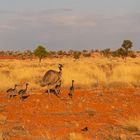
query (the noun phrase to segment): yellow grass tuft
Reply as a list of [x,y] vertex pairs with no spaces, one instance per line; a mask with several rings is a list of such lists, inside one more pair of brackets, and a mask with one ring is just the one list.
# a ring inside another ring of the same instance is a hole
[[76,133],[70,133],[70,140],[89,140],[89,139],[84,137],[80,134]]
[[134,132],[140,131],[140,117],[136,117],[132,118],[127,119],[129,120],[124,120],[122,123],[123,128],[129,131]]

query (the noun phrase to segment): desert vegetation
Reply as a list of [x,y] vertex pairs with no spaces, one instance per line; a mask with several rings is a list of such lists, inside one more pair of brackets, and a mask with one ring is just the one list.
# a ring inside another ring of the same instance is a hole
[[[51,140],[55,139],[70,140],[88,140],[92,139],[99,140],[101,139],[106,140],[125,140],[130,139],[135,140],[139,140],[140,129],[139,114],[140,109],[139,107],[140,69],[140,53],[132,50],[133,44],[131,40],[124,40],[120,48],[113,50],[109,48],[102,50],[88,50],[50,51],[45,47],[41,45],[37,46],[33,51],[28,50],[23,52],[5,51],[0,51],[0,97],[0,129],[0,139],[11,139],[9,138],[18,139],[22,138],[29,139],[38,139]],[[54,96],[56,94],[47,94],[46,90],[46,86],[41,86],[42,78],[49,85],[49,80],[46,78],[50,77],[49,73],[55,73],[54,77],[51,77],[50,82],[53,83],[53,79],[60,80],[60,85],[54,85],[59,86],[60,95]],[[26,93],[29,98],[25,99],[23,97]],[[10,96],[13,98],[8,98]]]
[[[52,69],[57,70],[57,66],[59,63],[64,65],[64,67],[62,77],[62,84],[65,88],[69,86],[72,79],[76,80],[76,86],[77,88],[86,89],[86,88],[90,89],[94,89],[95,86],[98,80],[98,82],[99,86],[112,87],[117,87],[132,86],[136,87],[140,85],[140,58],[137,52],[134,54],[138,57],[134,58],[128,55],[127,60],[124,60],[120,57],[115,57],[111,56],[110,57],[111,53],[108,48],[100,53],[94,52],[89,55],[88,56],[89,52],[84,54],[79,52],[74,52],[68,56],[66,55],[60,58],[52,57],[48,54],[48,56],[42,60],[42,58],[46,56],[46,52],[43,52],[43,56],[41,53],[41,56],[35,53],[37,55],[32,54],[32,60],[28,59],[28,55],[24,57],[27,59],[12,59],[12,62],[10,57],[6,56],[5,57],[9,58],[10,59],[4,59],[6,60],[0,59],[0,68],[1,66],[0,72],[1,80],[0,89],[1,91],[5,91],[8,87],[10,87],[16,83],[23,84],[21,83],[27,82],[31,83],[31,88],[34,89],[38,89],[40,88],[38,83],[41,79],[46,71],[50,69]],[[39,56],[39,61],[43,60],[41,64],[39,64],[37,60]],[[87,56],[86,57],[83,55],[87,54]],[[80,61],[75,61],[75,59],[77,60],[78,59]]]
[[38,87],[36,82],[42,77],[47,70],[52,69],[57,69],[57,64],[61,63],[64,64],[63,79],[63,85],[67,87],[70,83],[72,79],[75,79],[78,87],[85,88],[94,88],[94,82],[95,84],[97,79],[98,79],[100,84],[102,84],[106,86],[111,84],[113,87],[113,83],[123,84],[126,84],[131,86],[135,85],[139,85],[140,80],[139,82],[140,76],[139,74],[140,66],[139,64],[140,58],[132,59],[130,57],[128,62],[124,62],[123,63],[121,59],[114,59],[111,63],[108,59],[102,58],[81,58],[80,61],[73,61],[73,58],[64,58],[60,60],[58,59],[52,59],[46,58],[48,59],[44,59],[42,64],[38,66],[38,61],[34,60],[30,61],[30,60],[23,61],[19,60],[4,60],[6,61],[1,60],[0,64],[2,67],[0,71],[1,79],[1,84],[2,82],[0,89],[3,90],[17,82],[21,83],[25,81],[32,83],[34,87]]

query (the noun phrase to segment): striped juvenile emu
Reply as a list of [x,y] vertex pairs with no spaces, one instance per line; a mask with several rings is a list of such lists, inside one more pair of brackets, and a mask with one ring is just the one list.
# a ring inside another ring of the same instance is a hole
[[43,78],[40,85],[43,86],[41,87],[47,86],[48,93],[50,93],[52,89],[53,90],[54,90],[56,94],[59,94],[61,85],[62,73],[62,69],[63,65],[61,64],[58,65],[59,71],[51,70],[47,71],[43,77]]
[[10,98],[15,96],[17,91],[16,92],[16,87],[19,85],[15,84],[14,88],[11,88],[6,91],[9,95]]
[[23,100],[23,96],[26,94],[27,88],[29,84],[27,82],[26,84],[26,88],[25,89],[21,89],[18,93],[20,97],[21,100]]
[[74,89],[74,80],[72,80],[72,85],[71,85],[69,94],[68,94],[71,99],[73,97]]

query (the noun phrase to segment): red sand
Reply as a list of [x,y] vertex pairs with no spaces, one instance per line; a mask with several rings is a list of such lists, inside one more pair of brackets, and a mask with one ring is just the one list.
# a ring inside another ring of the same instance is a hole
[[[7,93],[0,93],[0,128],[3,134],[3,137],[5,137],[9,140],[44,140],[69,140],[72,133],[79,134],[84,139],[88,138],[92,140],[111,140],[110,137],[114,140],[118,135],[122,136],[127,134],[128,132],[124,130],[120,127],[120,122],[124,119],[131,117],[139,116],[140,110],[140,89],[126,88],[128,89],[106,89],[86,90],[88,91],[81,90],[77,90],[76,89],[72,100],[67,95],[68,91],[63,90],[61,94],[59,99],[56,95],[40,94],[33,94],[23,101],[20,101],[18,96],[13,99],[8,99],[5,95]],[[82,131],[80,130],[88,126],[88,131]],[[135,138],[140,140],[140,138]]]

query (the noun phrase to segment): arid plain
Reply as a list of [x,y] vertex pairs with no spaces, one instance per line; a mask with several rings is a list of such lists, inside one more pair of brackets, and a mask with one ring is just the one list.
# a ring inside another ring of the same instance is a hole
[[[37,59],[24,59],[26,60],[13,59],[6,57],[2,57],[0,60],[0,140],[74,140],[140,140],[140,56],[138,53],[136,58],[131,58],[129,57],[125,60],[118,57],[113,57],[107,58],[96,53],[89,57],[81,57],[80,59],[76,60],[72,57],[65,56],[61,58],[44,58],[40,64]],[[56,96],[53,94],[48,95],[45,91],[45,87],[41,87],[39,83],[46,71],[50,69],[58,70],[58,64],[63,64],[62,77],[62,85],[60,95]],[[19,84],[18,89],[21,89],[25,87],[25,83],[29,83],[27,94],[30,96],[22,102],[17,95],[12,99],[8,99],[6,91],[7,89],[14,86],[14,84]],[[72,80],[75,80],[75,88],[72,100],[68,95]]]

